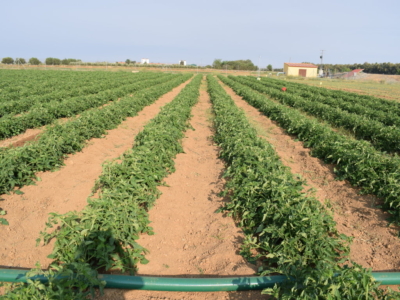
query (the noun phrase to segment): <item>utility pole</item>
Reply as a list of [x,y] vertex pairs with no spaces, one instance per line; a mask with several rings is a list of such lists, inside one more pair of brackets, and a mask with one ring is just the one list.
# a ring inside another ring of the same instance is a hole
[[258,80],[260,80],[260,73],[261,67],[260,63],[261,55],[259,56],[259,60],[258,75]]
[[321,65],[320,70],[322,70],[322,74],[320,75],[324,76],[323,65],[323,54],[325,50],[321,50],[321,54],[320,57],[321,61]]

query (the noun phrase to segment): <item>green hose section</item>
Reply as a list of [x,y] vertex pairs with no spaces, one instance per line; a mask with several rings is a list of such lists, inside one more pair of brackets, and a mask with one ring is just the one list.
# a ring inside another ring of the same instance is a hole
[[[244,290],[259,290],[267,288],[283,282],[287,277],[283,275],[278,275],[259,277],[236,277],[214,278],[189,278],[167,277],[149,277],[118,275],[111,275],[106,274],[99,275],[99,279],[106,281],[106,288],[127,289],[149,290],[162,291],[197,292],[237,291]],[[0,281],[17,283],[26,282],[28,278],[25,276],[28,270],[8,269],[0,269]],[[372,274],[376,281],[380,282],[381,285],[400,285],[400,272],[373,272]],[[29,278],[33,280],[38,279],[45,283],[47,279],[41,275]]]

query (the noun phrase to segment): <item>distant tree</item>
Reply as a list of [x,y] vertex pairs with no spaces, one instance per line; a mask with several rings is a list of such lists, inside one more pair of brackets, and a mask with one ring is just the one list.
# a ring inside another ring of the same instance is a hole
[[15,63],[18,64],[26,64],[26,62],[24,58],[16,58]]
[[184,61],[182,60],[178,63],[183,66],[184,65]]
[[267,71],[272,71],[272,69],[273,69],[271,64],[270,63],[267,67]]
[[38,58],[34,57],[33,57],[31,58],[30,58],[28,62],[32,65],[37,65],[41,64],[41,62]]
[[221,69],[222,67],[222,59],[215,59],[213,63],[213,68],[217,69]]
[[64,65],[70,65],[72,63],[81,62],[81,60],[80,59],[76,59],[68,58],[69,59],[65,59],[61,60],[61,64]]
[[136,64],[136,61],[131,61],[131,64]]
[[2,63],[5,64],[12,64],[14,63],[14,59],[10,57],[6,57],[2,59]]
[[127,64],[131,64],[131,60],[130,59],[126,59],[125,63]]
[[210,65],[206,65],[206,68],[212,68],[212,66]]
[[61,64],[61,60],[57,58],[48,57],[45,61],[46,65],[59,65]]
[[254,65],[252,61],[248,59],[249,60],[245,60],[225,61],[221,61],[220,59],[216,59],[215,61],[214,59],[213,67],[219,69],[238,70],[258,70],[258,67]]

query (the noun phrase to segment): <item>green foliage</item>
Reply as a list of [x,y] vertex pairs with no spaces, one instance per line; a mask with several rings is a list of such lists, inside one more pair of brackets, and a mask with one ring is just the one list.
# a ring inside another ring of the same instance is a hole
[[[164,93],[188,79],[188,75],[169,75],[166,80],[171,79],[165,83],[166,79],[160,79],[160,84],[154,86],[155,82],[151,80],[139,85],[141,89],[152,86],[148,90],[138,93],[133,97],[125,97],[102,108],[91,109],[82,113],[78,118],[74,118],[67,122],[60,124],[56,124],[42,133],[39,140],[33,143],[17,148],[3,148],[0,152],[0,163],[2,166],[0,173],[0,193],[4,193],[12,190],[16,186],[22,186],[27,184],[31,184],[36,172],[50,170],[59,167],[67,154],[74,153],[81,150],[85,145],[86,141],[94,137],[101,137],[106,131],[117,127],[126,117],[133,116],[145,106],[151,103]],[[115,95],[112,96],[109,100],[116,99]],[[133,91],[128,90],[127,94]]]
[[223,61],[220,59],[215,59],[213,63],[213,68],[218,69],[225,69],[225,68],[229,70],[258,70],[257,66],[255,66],[251,60],[245,60],[227,61]]
[[2,63],[5,64],[12,64],[14,63],[14,59],[10,57],[6,57],[2,59]]
[[[32,270],[25,275],[29,278],[27,283],[12,284],[6,291],[5,299],[13,300],[32,299],[54,300],[61,299],[77,299],[81,300],[88,299],[89,296],[94,297],[95,293],[95,288],[99,288],[102,294],[105,284],[105,282],[97,278],[97,271],[92,269],[88,264],[72,262],[74,263],[58,265],[53,264],[48,271],[42,271],[40,268]],[[46,279],[46,283],[43,283],[41,279]]]
[[[90,72],[79,72],[59,71],[25,70],[23,74],[19,74],[14,70],[1,69],[0,74],[5,79],[2,80],[0,94],[1,94],[0,103],[3,107],[12,106],[17,102],[31,102],[35,104],[40,101],[47,102],[51,100],[61,100],[70,96],[83,95],[86,93],[78,91],[88,88],[92,90],[94,86],[101,84],[99,88],[104,89],[104,85],[109,84],[111,88],[115,86],[121,81],[121,85],[129,82],[129,78],[133,82],[139,74],[129,74],[120,72],[110,73],[105,73],[100,71]],[[0,115],[3,116],[2,108],[0,108]],[[141,77],[146,74],[140,74]]]
[[[46,228],[53,228],[55,224],[60,226],[50,233],[42,232],[42,240],[47,244],[52,238],[57,238],[53,252],[49,257],[54,259],[53,267],[63,270],[67,269],[69,277],[63,279],[62,273],[57,271],[55,281],[49,280],[49,286],[41,285],[44,294],[51,299],[53,290],[52,285],[57,286],[57,292],[66,299],[82,299],[70,297],[69,291],[70,287],[63,284],[65,282],[73,286],[76,274],[83,274],[79,269],[71,270],[70,266],[83,266],[89,271],[86,280],[91,283],[86,288],[92,288],[97,279],[97,270],[116,268],[134,273],[138,262],[146,263],[144,256],[146,250],[136,243],[140,233],[152,233],[149,224],[147,210],[160,194],[156,186],[161,185],[162,179],[174,170],[174,157],[179,153],[183,152],[180,142],[184,135],[184,131],[189,127],[188,120],[191,115],[191,108],[197,101],[199,94],[199,86],[203,76],[199,75],[192,80],[171,103],[167,104],[161,111],[157,117],[153,119],[135,139],[135,147],[123,155],[120,163],[112,162],[105,164],[102,174],[97,183],[96,188],[101,190],[98,198],[89,199],[89,204],[81,213],[72,212],[62,215],[52,213]],[[37,293],[39,288],[33,281],[12,292],[18,295],[31,295],[27,292]]]
[[23,58],[16,58],[15,63],[16,64],[26,64],[26,60]]
[[400,105],[385,105],[375,101],[371,103],[364,99],[354,96],[351,100],[344,98],[337,98],[314,93],[311,91],[321,89],[313,87],[308,88],[300,84],[290,85],[286,93],[282,93],[281,86],[288,86],[284,82],[274,83],[274,80],[264,79],[261,81],[256,81],[254,77],[235,77],[231,76],[230,78],[248,86],[277,100],[281,103],[301,110],[311,115],[319,118],[327,122],[335,127],[340,127],[353,132],[356,138],[370,141],[378,150],[390,152],[400,152],[400,117],[396,112]]
[[48,65],[59,65],[61,64],[61,60],[57,58],[55,58],[49,57],[45,59],[45,64]]
[[326,163],[335,164],[335,172],[340,180],[348,180],[351,184],[361,187],[363,193],[373,193],[384,201],[383,208],[389,211],[392,221],[400,224],[400,174],[398,171],[400,168],[400,160],[398,156],[391,157],[375,149],[370,143],[360,140],[355,140],[340,134],[334,131],[328,126],[315,120],[307,118],[301,113],[296,110],[270,100],[265,96],[244,85],[225,77],[220,76],[220,79],[231,87],[240,95],[253,106],[257,108],[272,120],[276,121],[291,134],[295,135],[302,141],[306,147],[312,148],[312,155],[324,159]]
[[129,60],[128,58],[125,62],[126,64],[130,64],[131,62],[130,58]]
[[[156,84],[167,81],[171,77],[160,74],[148,74],[141,76],[132,84],[132,77],[121,81],[109,82],[94,85],[62,92],[57,92],[56,96],[62,95],[58,99],[47,102],[42,98],[49,99],[49,94],[42,97],[38,97],[33,101],[29,98],[23,101],[8,102],[3,106],[0,104],[0,114],[4,117],[0,121],[0,140],[9,137],[25,132],[28,128],[34,128],[49,124],[59,118],[70,117],[94,107],[98,107],[108,103],[126,95],[148,87],[152,84]],[[20,113],[29,109],[29,111],[19,116],[13,116],[17,113]],[[73,95],[80,94],[83,96],[67,98],[68,95]],[[2,113],[1,108],[5,108]],[[5,113],[9,115],[4,116]]]
[[[9,225],[8,221],[6,219],[2,218],[0,218],[0,225]],[[3,216],[7,214],[7,213],[4,209],[3,211],[0,207],[0,216]]]
[[370,63],[366,62],[361,64],[360,63],[350,64],[324,64],[324,67],[331,70],[335,70],[338,72],[348,72],[355,69],[363,69],[365,73],[382,74],[396,74],[400,69],[400,63],[392,63],[388,62],[380,63]]
[[33,57],[29,59],[29,64],[33,65],[37,65],[41,64],[41,61],[38,59],[34,57]]
[[271,64],[270,63],[267,67],[267,71],[272,71],[272,69],[273,69]]
[[[224,194],[229,196],[231,200],[222,210],[226,210],[238,220],[247,235],[241,252],[252,260],[259,258],[263,264],[258,271],[265,276],[272,273],[280,273],[289,277],[284,284],[263,291],[280,299],[362,299],[378,297],[386,297],[385,293],[378,289],[378,284],[373,280],[370,270],[366,270],[355,264],[351,267],[339,267],[347,260],[350,238],[338,234],[332,217],[315,198],[309,197],[302,192],[302,182],[294,178],[289,169],[284,166],[270,144],[258,137],[256,131],[248,122],[243,111],[237,108],[232,100],[212,76],[208,76],[209,90],[215,114],[216,135],[215,139],[222,149],[220,156],[229,164],[224,176],[229,178]],[[221,76],[225,82],[234,85],[232,81]],[[259,253],[254,258],[254,249]]]
[[[102,270],[118,269],[135,273],[137,262],[146,263],[145,254],[146,250],[135,242],[141,233],[152,234],[148,219],[147,210],[160,194],[157,186],[162,184],[162,179],[174,170],[174,156],[183,151],[179,141],[184,137],[184,132],[189,126],[188,121],[192,107],[197,101],[199,94],[199,86],[202,78],[200,74],[191,81],[172,102],[163,107],[157,117],[153,119],[135,139],[135,147],[123,155],[120,162],[109,162],[104,165],[103,172],[96,185],[99,197],[90,199],[87,207],[80,212],[70,212],[63,215],[52,213],[46,225],[46,229],[57,227],[49,233],[45,231],[41,233],[41,238],[46,244],[53,238],[57,238],[53,252],[49,257],[55,260],[51,267],[56,270],[44,275],[49,280],[49,284],[42,284],[37,281],[31,281],[27,284],[17,286],[7,295],[16,299],[36,297],[46,299],[82,299],[93,294],[93,287],[97,285],[102,288],[105,283],[99,282],[97,271]],[[142,93],[143,100],[148,104],[162,93],[193,75],[180,76],[171,82],[151,89],[152,93]],[[133,104],[140,99],[128,101]]]
[[81,60],[80,59],[76,59],[68,58],[69,59],[65,59],[61,60],[61,64],[64,65],[69,65],[73,63],[81,62]]

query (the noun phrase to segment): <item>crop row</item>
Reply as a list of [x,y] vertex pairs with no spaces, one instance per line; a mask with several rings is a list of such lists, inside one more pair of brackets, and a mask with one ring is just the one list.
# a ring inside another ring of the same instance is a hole
[[0,117],[7,115],[13,115],[25,112],[34,107],[37,107],[51,101],[62,101],[72,97],[83,96],[91,94],[96,94],[102,91],[128,84],[132,84],[136,81],[152,77],[155,75],[150,73],[142,74],[137,73],[130,76],[129,77],[107,78],[101,80],[93,78],[87,82],[84,81],[75,86],[68,85],[64,86],[58,86],[57,90],[53,92],[45,94],[35,95],[15,100],[0,102]]
[[30,87],[34,87],[38,83],[45,82],[48,80],[64,80],[69,77],[74,77],[87,76],[85,75],[78,75],[80,74],[72,75],[66,73],[68,72],[60,72],[58,76],[55,77],[56,71],[41,71],[35,72],[38,70],[0,70],[0,75],[2,79],[0,83],[0,94],[3,93],[14,92]]
[[133,97],[126,97],[117,102],[113,102],[109,105],[101,109],[97,108],[86,111],[79,116],[64,123],[59,123],[48,128],[41,134],[39,139],[22,147],[12,148],[0,148],[0,164],[2,167],[0,170],[0,194],[11,191],[16,187],[20,187],[32,183],[36,172],[51,170],[60,166],[67,155],[81,150],[89,139],[101,137],[106,131],[117,127],[125,118],[133,116],[146,106],[152,103],[162,95],[183,82],[189,79],[192,75],[176,75],[171,77],[172,79],[167,82],[153,86],[146,90],[139,92]]
[[[391,107],[384,107],[384,111],[380,109],[381,105],[376,101],[369,104],[364,103],[362,99],[358,99],[358,101],[348,101],[342,98],[334,97],[327,95],[322,95],[314,91],[310,91],[307,86],[297,84],[294,86],[290,86],[285,92],[291,94],[301,97],[305,100],[311,101],[315,103],[322,103],[335,108],[339,108],[344,111],[364,116],[370,119],[378,121],[388,126],[395,126],[400,127],[400,115]],[[264,79],[258,82],[268,87],[273,88],[281,89],[282,86],[286,86],[285,82],[281,83],[276,83],[275,81]],[[254,77],[246,77],[250,79]],[[352,97],[356,97],[356,95]]]
[[117,73],[95,72],[81,72],[57,71],[60,73],[32,70],[28,71],[20,69],[18,77],[12,76],[14,70],[0,70],[0,76],[2,75],[8,79],[13,79],[8,82],[8,86],[4,86],[5,82],[2,80],[3,87],[0,87],[0,102],[22,99],[28,97],[36,95],[43,95],[61,90],[72,88],[95,81],[109,80],[109,78],[122,79],[132,74],[126,73]]
[[130,94],[159,83],[165,82],[178,75],[173,75],[157,74],[156,76],[140,78],[134,83],[128,84],[115,88],[113,88],[91,95],[82,96],[66,99],[60,102],[58,101],[52,101],[33,108],[29,111],[19,116],[6,116],[0,119],[0,139],[8,138],[24,132],[30,128],[35,128],[49,124],[60,118],[70,117],[94,107],[98,107],[108,103],[111,101],[117,101],[119,97],[123,97]]
[[85,299],[95,285],[104,286],[97,278],[97,270],[117,268],[123,271],[135,272],[137,262],[146,263],[145,257],[146,249],[142,248],[136,241],[141,233],[152,234],[152,230],[149,226],[148,211],[160,194],[157,186],[161,185],[164,177],[174,171],[174,159],[177,154],[183,152],[180,142],[184,135],[184,131],[188,128],[188,120],[191,115],[191,109],[197,101],[199,94],[199,87],[202,75],[197,75],[180,93],[172,102],[163,107],[161,111],[138,135],[135,140],[135,146],[121,157],[121,162],[111,162],[104,165],[102,174],[98,181],[96,189],[100,189],[99,198],[91,198],[87,207],[80,212],[70,212],[64,215],[52,214],[46,228],[51,228],[55,223],[61,226],[51,233],[42,232],[42,238],[46,244],[51,238],[57,238],[52,256],[55,260],[52,266],[57,266],[60,270],[56,273],[44,275],[54,278],[67,270],[74,272],[78,270],[92,270],[88,276],[81,278],[81,283],[72,280],[65,282],[55,280],[52,286],[44,286],[42,290],[29,288],[36,283],[21,286],[7,295],[16,295],[25,296],[30,292],[29,296],[39,294],[49,296],[54,294],[57,289],[61,292],[63,299]]
[[[222,149],[220,155],[227,162],[228,167],[224,175],[229,179],[225,188],[225,195],[229,195],[230,200],[222,210],[227,211],[237,219],[247,235],[241,253],[252,259],[260,259],[263,263],[258,272],[265,276],[276,272],[288,276],[288,281],[281,286],[263,291],[280,299],[351,299],[371,297],[384,294],[377,288],[370,272],[356,265],[351,268],[343,268],[338,265],[347,260],[349,238],[338,234],[332,217],[316,199],[305,195],[302,191],[302,182],[294,178],[289,168],[284,166],[271,145],[257,136],[257,132],[249,123],[243,111],[239,109],[213,77],[208,76],[208,88],[215,113],[216,141]],[[254,258],[253,251],[258,251]]]
[[239,95],[250,104],[258,109],[268,117],[273,120],[278,122],[280,126],[286,129],[288,133],[295,135],[302,141],[306,147],[312,148],[312,155],[322,159],[327,163],[336,164],[335,171],[339,179],[343,180],[346,179],[353,185],[361,187],[363,193],[371,193],[376,195],[383,200],[383,208],[389,211],[391,215],[391,220],[399,224],[400,222],[400,160],[397,156],[391,157],[386,155],[372,147],[370,143],[360,140],[356,140],[342,135],[334,131],[328,126],[321,123],[316,120],[307,118],[303,114],[296,110],[273,101],[244,85],[222,76],[219,78],[229,86]]
[[369,107],[378,111],[381,111],[389,113],[394,113],[400,116],[400,103],[390,100],[375,97],[367,95],[362,95],[354,93],[344,91],[327,89],[318,87],[314,87],[303,84],[296,83],[290,82],[286,80],[281,80],[269,78],[263,78],[260,82],[270,82],[282,86],[290,87],[290,89],[295,89],[300,90],[304,92],[308,92],[308,95],[318,95],[326,97],[338,99],[351,103],[360,104],[365,107]]
[[322,103],[310,101],[295,94],[284,93],[280,90],[273,88],[269,88],[253,80],[244,78],[236,78],[231,75],[231,79],[246,85],[259,92],[264,93],[283,104],[299,109],[311,115],[319,118],[336,127],[340,127],[351,131],[357,139],[363,139],[371,142],[377,150],[391,152],[400,152],[400,129],[394,126],[387,126],[378,121],[372,120],[366,117],[345,111],[339,108],[332,107]]

